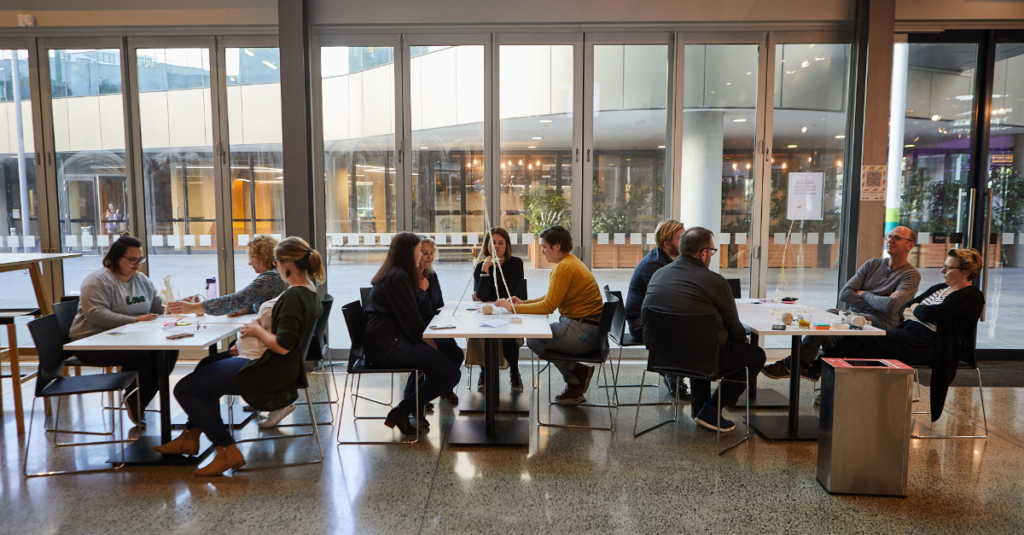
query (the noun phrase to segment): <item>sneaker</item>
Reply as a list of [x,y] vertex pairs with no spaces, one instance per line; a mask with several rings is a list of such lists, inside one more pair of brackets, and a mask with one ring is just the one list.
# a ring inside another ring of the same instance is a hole
[[524,386],[521,377],[520,373],[518,371],[510,372],[510,378],[511,392],[516,393],[522,393],[524,390]]
[[708,402],[703,407],[698,414],[695,419],[698,424],[710,430],[725,432],[729,432],[735,429],[735,424],[719,415],[715,406]]
[[481,367],[478,379],[477,386],[477,392],[484,392],[485,388],[485,370]]
[[679,383],[679,388],[681,389],[678,393],[679,401],[691,401],[691,396],[688,390],[687,385],[680,380]]
[[555,397],[557,403],[570,405],[584,403],[586,402],[584,395],[585,390],[582,384],[571,384],[566,386],[562,393]]
[[588,390],[595,371],[595,367],[586,366],[581,364],[577,364],[574,370],[574,372],[581,383],[582,389],[581,394]]
[[276,427],[281,421],[292,413],[296,408],[294,404],[292,404],[280,409],[270,412],[267,418],[258,423],[258,427],[264,429]]
[[818,381],[821,377],[820,360],[816,360],[811,363],[801,361],[800,375],[812,381]]
[[761,373],[772,379],[781,380],[790,378],[790,370],[789,365],[790,361],[790,357],[787,357],[763,368]]

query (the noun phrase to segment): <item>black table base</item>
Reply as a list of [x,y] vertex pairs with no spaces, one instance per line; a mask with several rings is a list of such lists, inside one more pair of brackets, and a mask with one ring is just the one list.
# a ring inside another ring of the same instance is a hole
[[529,446],[530,420],[503,420],[494,422],[494,433],[487,433],[487,422],[483,420],[456,420],[448,436],[448,444],[456,446]]
[[[764,388],[755,388],[756,394],[751,396],[749,402],[750,408],[785,408],[789,406],[788,398],[772,389]],[[746,404],[742,395],[733,408],[744,409]]]
[[[496,408],[496,413],[529,414],[530,410],[530,395],[526,393],[521,393],[501,392],[499,395],[498,404]],[[459,413],[478,413],[485,412],[485,395],[481,393],[471,393],[460,397],[460,401],[458,407]]]
[[784,415],[751,415],[749,424],[751,428],[764,438],[773,441],[817,441],[819,430],[819,417],[814,415],[807,415],[799,416],[796,429],[790,427],[789,417]]
[[[130,445],[125,447],[125,465],[198,465],[212,449],[212,446],[198,456],[166,455],[156,452],[153,448],[163,443],[159,435],[144,435]],[[106,462],[113,464],[120,464],[120,450]]]

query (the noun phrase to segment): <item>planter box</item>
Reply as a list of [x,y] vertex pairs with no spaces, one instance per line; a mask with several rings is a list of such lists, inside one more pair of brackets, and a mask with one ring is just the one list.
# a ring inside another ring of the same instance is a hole
[[[942,242],[938,243],[917,244],[911,252],[909,259],[910,263],[918,268],[942,268],[948,253],[949,249],[960,247],[960,244],[952,244]],[[988,257],[985,262],[989,269],[996,269],[1001,267],[1002,255],[1001,237],[999,237],[996,244],[989,245]]]
[[592,250],[593,268],[633,268],[638,264],[645,254],[644,249],[642,244],[632,244],[627,237],[627,244],[619,245],[613,244],[599,245],[596,239],[592,241]]
[[[789,247],[785,252],[785,259],[783,254],[786,247],[785,242],[776,244],[773,237],[769,239],[768,257],[769,261],[768,268],[779,268],[783,267],[792,268],[814,268],[818,267],[818,244],[813,244],[791,243]],[[783,260],[785,260],[785,266],[783,266]]]

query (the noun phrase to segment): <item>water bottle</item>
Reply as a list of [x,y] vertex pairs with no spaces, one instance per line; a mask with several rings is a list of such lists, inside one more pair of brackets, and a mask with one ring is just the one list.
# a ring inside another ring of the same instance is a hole
[[218,297],[218,293],[217,286],[216,277],[211,278],[206,278],[206,299],[210,300]]

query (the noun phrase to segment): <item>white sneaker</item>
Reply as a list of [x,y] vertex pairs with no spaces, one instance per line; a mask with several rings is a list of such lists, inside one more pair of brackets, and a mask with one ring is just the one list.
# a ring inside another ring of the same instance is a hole
[[294,404],[278,410],[271,411],[266,419],[258,423],[259,428],[271,428],[277,426],[281,421],[292,413],[296,408]]

